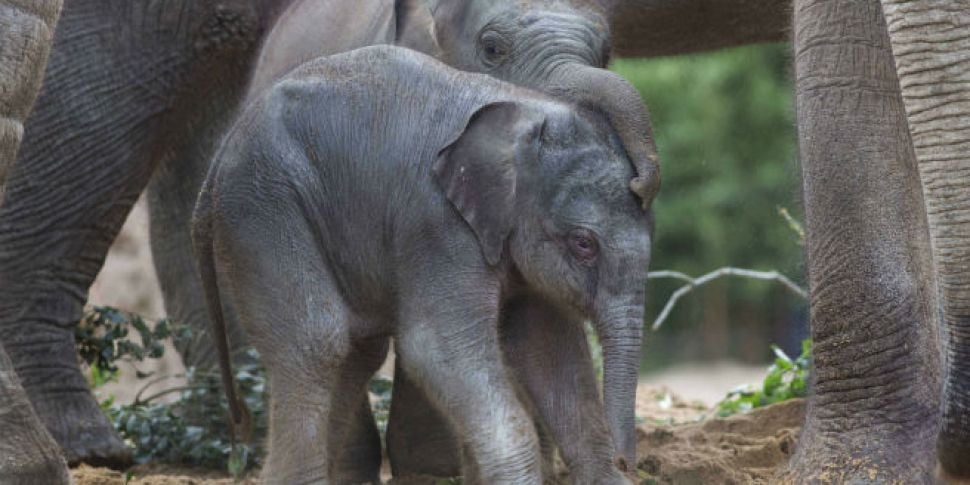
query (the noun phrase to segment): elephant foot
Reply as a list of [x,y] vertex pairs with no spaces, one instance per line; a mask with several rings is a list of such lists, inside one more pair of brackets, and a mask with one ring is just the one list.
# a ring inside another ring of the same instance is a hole
[[1,412],[5,435],[0,438],[0,483],[9,485],[56,484],[70,484],[67,466],[56,443],[43,427],[30,408],[25,399],[6,409],[7,413]]
[[796,453],[789,464],[789,468],[780,479],[780,483],[833,483],[866,484],[927,483],[933,483],[935,460],[933,453],[932,439],[924,439],[923,433],[879,435],[881,433],[851,432],[836,433],[826,436],[820,436],[809,429],[805,431],[800,439]]
[[0,348],[0,421],[3,431],[0,435],[0,483],[17,485],[22,484],[65,484],[70,483],[67,467],[57,445],[38,418],[28,400],[2,348]]
[[[0,483],[7,485],[25,485],[46,484],[55,485],[72,483],[70,477],[67,466],[61,457],[58,456],[40,463],[33,463],[23,466],[19,464],[0,466]],[[19,460],[14,456],[13,461]]]
[[32,399],[38,415],[61,448],[64,457],[71,466],[83,463],[99,467],[106,467],[122,470],[132,465],[131,451],[121,440],[91,394],[86,391],[77,391],[48,397],[44,399]]

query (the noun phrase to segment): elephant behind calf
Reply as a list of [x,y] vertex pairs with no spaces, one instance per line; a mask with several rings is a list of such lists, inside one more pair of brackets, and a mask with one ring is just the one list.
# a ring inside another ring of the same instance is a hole
[[[650,218],[629,186],[636,172],[605,119],[484,76],[458,72],[414,51],[390,47],[372,47],[304,64],[270,89],[240,116],[215,157],[194,215],[193,236],[212,319],[224,336],[223,302],[230,305],[266,363],[272,391],[269,455],[263,475],[268,481],[375,480],[378,472],[375,462],[353,462],[333,451],[361,433],[355,415],[368,378],[382,362],[388,337],[394,336],[400,363],[466,444],[465,477],[487,483],[542,483],[537,427],[546,425],[543,403],[531,402],[502,361],[498,327],[502,311],[524,314],[522,320],[507,320],[506,332],[529,333],[525,322],[550,314],[545,322],[575,336],[584,317],[594,321],[604,347],[606,407],[613,410],[609,424],[596,392],[554,396],[560,407],[583,410],[582,434],[569,438],[585,446],[571,462],[584,483],[627,483],[615,464],[611,430],[632,427],[643,315],[643,288],[649,256]],[[224,340],[221,359],[231,402],[236,405]],[[531,406],[538,407],[539,424],[531,418]]]

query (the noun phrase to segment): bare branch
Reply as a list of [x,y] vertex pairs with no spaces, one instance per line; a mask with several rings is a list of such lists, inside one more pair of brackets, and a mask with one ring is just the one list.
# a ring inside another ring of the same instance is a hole
[[779,282],[790,291],[804,299],[808,299],[808,292],[777,271],[759,271],[729,267],[724,267],[701,276],[697,278],[693,278],[683,273],[675,271],[653,271],[648,274],[648,279],[676,279],[687,283],[673,293],[652,325],[652,330],[657,330],[665,322],[678,300],[688,293],[696,288],[726,276],[732,276],[764,280],[771,280]]

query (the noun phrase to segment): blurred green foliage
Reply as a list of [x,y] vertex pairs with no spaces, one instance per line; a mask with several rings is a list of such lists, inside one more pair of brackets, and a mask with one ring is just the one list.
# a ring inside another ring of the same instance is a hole
[[717,405],[717,417],[723,417],[795,398],[803,398],[807,395],[809,384],[809,372],[811,364],[811,341],[807,339],[801,343],[801,354],[795,359],[791,359],[786,353],[776,346],[771,347],[775,355],[775,360],[769,368],[760,388],[748,385],[743,386],[730,392],[727,397]]
[[[803,282],[800,239],[778,209],[786,209],[797,220],[801,220],[799,185],[794,133],[789,47],[782,45],[762,45],[691,56],[645,60],[617,60],[612,68],[635,84],[649,108],[662,164],[663,187],[654,207],[657,222],[651,269],[672,269],[696,276],[723,266],[779,271],[799,282]],[[805,304],[776,285],[755,281],[732,280],[715,283],[686,297],[660,332],[647,335],[647,368],[655,368],[673,360],[735,358],[759,363],[769,359],[768,342],[776,341],[791,352],[796,350],[803,336],[797,326]],[[648,292],[648,321],[655,316],[678,283],[652,280]]]

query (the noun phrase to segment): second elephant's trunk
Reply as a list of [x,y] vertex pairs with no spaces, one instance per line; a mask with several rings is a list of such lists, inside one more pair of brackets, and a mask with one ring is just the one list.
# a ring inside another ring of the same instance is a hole
[[636,176],[631,182],[631,188],[642,200],[644,207],[648,208],[660,187],[660,171],[649,116],[642,100],[635,88],[621,76],[607,70],[576,63],[563,64],[547,81],[548,85],[532,86],[558,97],[602,112],[616,131],[636,171]]

